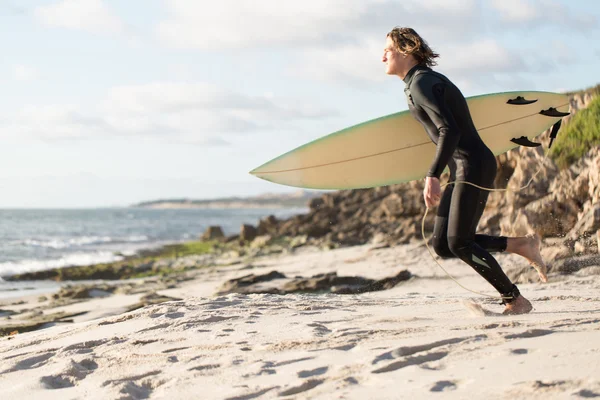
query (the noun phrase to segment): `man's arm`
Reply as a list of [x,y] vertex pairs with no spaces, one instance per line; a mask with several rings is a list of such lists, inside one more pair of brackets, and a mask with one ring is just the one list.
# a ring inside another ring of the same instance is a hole
[[436,77],[430,76],[422,76],[411,90],[414,104],[420,106],[427,114],[437,129],[439,134],[436,150],[436,154],[427,175],[429,177],[439,178],[445,168],[448,164],[460,139],[461,133],[451,112],[446,102],[446,90],[448,89],[445,82]]

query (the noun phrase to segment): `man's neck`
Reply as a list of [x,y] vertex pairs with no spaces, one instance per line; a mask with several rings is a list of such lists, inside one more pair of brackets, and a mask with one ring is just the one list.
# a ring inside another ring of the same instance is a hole
[[411,69],[419,63],[414,59],[411,59],[405,66],[397,75],[403,80],[404,80],[406,76]]

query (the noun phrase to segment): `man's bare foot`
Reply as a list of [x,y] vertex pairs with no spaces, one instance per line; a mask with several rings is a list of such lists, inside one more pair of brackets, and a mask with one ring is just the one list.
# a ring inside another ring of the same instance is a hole
[[505,310],[503,312],[504,315],[510,315],[525,314],[530,312],[533,308],[531,303],[520,294],[517,298],[510,303],[506,304]]
[[542,282],[548,282],[547,273],[547,267],[542,258],[540,253],[541,239],[538,234],[532,234],[524,237],[516,238],[509,238],[509,244],[506,251],[520,255],[525,258],[538,273],[539,277]]
[[529,252],[524,256],[529,262],[532,267],[536,269],[540,278],[541,282],[548,282],[547,273],[547,267],[542,258],[540,252],[541,242],[541,238],[537,233],[532,235],[526,235],[530,240]]

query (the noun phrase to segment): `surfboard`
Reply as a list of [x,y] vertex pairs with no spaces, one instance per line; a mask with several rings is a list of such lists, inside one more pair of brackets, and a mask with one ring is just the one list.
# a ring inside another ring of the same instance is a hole
[[[314,189],[353,189],[383,186],[420,179],[425,177],[435,154],[436,147],[420,124],[406,110],[375,119],[329,134],[290,151],[249,172],[264,180],[289,186]],[[470,97],[466,99],[475,125],[482,139],[496,156],[520,145],[534,146],[531,140],[559,122],[563,116],[568,115],[569,100],[567,95],[551,92],[526,91],[496,93]]]

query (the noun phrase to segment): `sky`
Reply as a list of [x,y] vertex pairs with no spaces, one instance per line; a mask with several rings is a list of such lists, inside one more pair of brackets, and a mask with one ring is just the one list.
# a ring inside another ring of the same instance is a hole
[[381,59],[387,33],[395,26],[411,26],[441,55],[436,70],[445,74],[459,86],[465,96],[516,90],[562,91],[583,89],[600,83],[600,2],[591,0],[209,0],[0,0],[0,208],[84,208],[126,206],[143,201],[170,198],[204,199],[297,191],[290,187],[263,181],[249,174],[250,170],[300,145],[352,125],[407,109],[403,82],[397,77],[387,76]]

